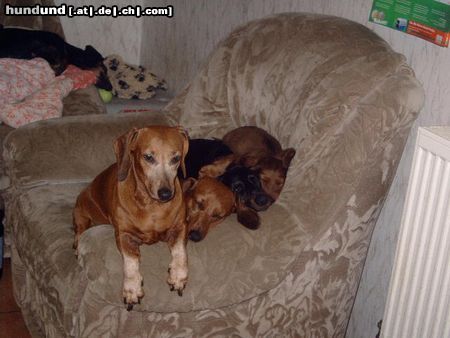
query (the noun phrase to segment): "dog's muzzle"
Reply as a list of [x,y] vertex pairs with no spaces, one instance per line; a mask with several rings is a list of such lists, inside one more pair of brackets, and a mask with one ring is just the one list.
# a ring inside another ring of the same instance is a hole
[[198,242],[202,240],[203,238],[202,234],[199,232],[201,231],[193,230],[189,232],[188,236],[189,240],[193,241],[194,242]]
[[173,198],[173,192],[168,188],[164,188],[166,187],[162,188],[161,188],[157,191],[158,197],[161,200],[159,201],[166,202]]
[[258,193],[249,201],[251,202],[247,204],[248,206],[256,211],[262,211],[267,210],[269,206],[273,203],[273,201],[271,197],[264,193]]

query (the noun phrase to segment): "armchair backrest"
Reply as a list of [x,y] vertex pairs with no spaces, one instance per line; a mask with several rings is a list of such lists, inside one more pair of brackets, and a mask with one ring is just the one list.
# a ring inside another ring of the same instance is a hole
[[[221,136],[230,129],[244,125],[254,125],[264,128],[281,141],[283,147],[293,147],[298,151],[291,164],[283,192],[277,202],[288,209],[298,221],[306,244],[296,258],[289,275],[282,287],[289,288],[289,309],[293,308],[297,310],[295,333],[304,332],[309,336],[344,337],[373,229],[400,159],[410,128],[424,101],[423,90],[402,55],[394,52],[387,43],[366,27],[342,18],[312,14],[292,13],[277,15],[248,23],[234,31],[216,48],[203,68],[185,90],[165,108],[175,122],[186,126],[192,136]],[[280,307],[288,307],[281,296]]]
[[361,176],[368,166],[374,166],[366,180],[368,188],[376,182],[381,185],[374,188],[371,201],[364,209],[381,198],[387,190],[393,176],[411,125],[423,103],[423,90],[402,55],[395,53],[387,43],[363,25],[339,17],[300,13],[285,13],[251,22],[235,30],[213,52],[203,68],[190,84],[166,109],[175,120],[189,129],[192,136],[220,136],[230,129],[243,125],[255,125],[266,129],[280,141],[284,147],[295,147],[297,153],[289,171],[289,177],[280,201],[293,207],[304,224],[310,225],[313,232],[327,229],[338,211],[347,204],[355,193],[356,186],[365,180]]

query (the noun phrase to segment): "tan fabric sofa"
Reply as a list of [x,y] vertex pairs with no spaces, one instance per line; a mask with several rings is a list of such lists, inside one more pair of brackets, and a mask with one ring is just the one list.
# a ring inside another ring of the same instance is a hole
[[[215,50],[190,85],[160,113],[74,117],[36,123],[14,131],[6,139],[4,152],[8,174],[12,183],[7,195],[7,219],[13,233],[13,272],[15,295],[33,335],[39,337],[343,337],[345,332],[373,228],[394,175],[411,125],[422,105],[424,93],[402,55],[397,54],[380,38],[364,26],[336,17],[294,13],[278,15],[249,23],[231,33]],[[190,278],[182,298],[169,291],[166,280],[169,251],[164,243],[141,247],[145,297],[131,312],[127,312],[121,298],[122,264],[110,225],[102,225],[89,230],[81,237],[78,262],[72,250],[73,235],[71,213],[77,193],[101,170],[114,161],[112,146],[114,138],[131,127],[149,124],[181,124],[189,129],[191,136],[220,136],[239,125],[257,125],[267,130],[281,141],[283,146],[297,149],[283,193],[275,205],[262,214],[262,227],[254,232],[239,225],[233,216],[208,234],[204,242],[188,244]]]

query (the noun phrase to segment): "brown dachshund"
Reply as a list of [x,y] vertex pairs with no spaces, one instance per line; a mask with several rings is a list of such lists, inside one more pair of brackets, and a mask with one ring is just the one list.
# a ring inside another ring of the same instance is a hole
[[116,244],[123,257],[124,278],[123,283],[123,297],[128,310],[131,310],[134,304],[139,303],[144,294],[142,287],[143,279],[139,270],[140,244],[151,244],[161,241],[167,242],[171,252],[172,258],[169,268],[168,284],[181,295],[188,278],[188,272],[186,246],[187,238],[185,218],[186,210],[181,185],[177,175],[179,165],[185,173],[184,164],[189,145],[187,133],[181,127],[152,126],[139,129],[133,129],[118,138],[114,145],[117,162],[98,175],[94,180],[78,197],[73,215],[75,232],[75,250],[77,248],[80,235],[91,226],[99,224],[113,224],[115,231]]
[[259,173],[259,176],[263,190],[271,197],[270,202],[266,207],[266,209],[278,198],[283,188],[290,163],[296,152],[294,148],[288,148],[283,150],[279,142],[271,135],[262,129],[254,126],[246,126],[232,130],[223,137],[224,144],[228,146],[235,155],[241,158],[241,163],[247,167]]
[[195,242],[201,241],[205,237],[209,230],[219,224],[235,210],[235,198],[233,193],[227,186],[215,179],[210,177],[204,177],[197,180],[193,178],[189,178],[183,182],[183,190],[185,193],[185,198],[187,210],[187,215],[186,219],[188,231],[188,238]]

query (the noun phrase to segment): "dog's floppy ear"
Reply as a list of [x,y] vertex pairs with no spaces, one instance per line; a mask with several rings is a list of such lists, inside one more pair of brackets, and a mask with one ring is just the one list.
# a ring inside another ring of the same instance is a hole
[[182,135],[183,139],[183,144],[182,153],[181,164],[180,164],[183,175],[183,178],[186,178],[187,174],[186,173],[185,158],[188,152],[189,148],[189,137],[188,133],[183,127],[179,126],[177,128],[180,134]]
[[130,153],[133,149],[134,144],[139,133],[139,130],[136,128],[134,128],[122,135],[117,138],[114,144],[114,149],[116,156],[117,163],[118,169],[118,181],[124,181],[128,175],[129,170],[131,165]]
[[249,208],[239,201],[237,201],[235,208],[236,208],[237,218],[238,222],[245,226],[245,227],[249,229],[254,230],[258,229],[260,225],[260,220],[259,216],[255,210]]
[[287,148],[283,150],[281,154],[281,158],[283,166],[285,169],[289,168],[291,161],[295,155],[296,154],[296,150],[292,148]]
[[199,172],[199,178],[205,177],[208,176],[214,178],[215,178],[222,175],[226,170],[229,165],[235,161],[235,155],[232,154],[221,157],[212,163],[201,168]]
[[98,63],[102,62],[104,58],[103,57],[93,46],[89,45],[88,44],[85,48],[85,52],[87,57],[94,62]]
[[185,193],[194,189],[198,182],[195,178],[190,177],[188,178],[182,182],[182,189],[183,193]]

